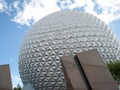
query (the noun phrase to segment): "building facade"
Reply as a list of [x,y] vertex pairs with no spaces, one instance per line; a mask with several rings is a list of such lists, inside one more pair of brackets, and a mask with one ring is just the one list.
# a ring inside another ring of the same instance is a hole
[[115,35],[114,34],[108,27],[105,23],[96,17],[90,14],[77,11],[63,10],[65,11],[60,11],[49,15],[45,17],[40,20],[35,24],[32,27],[26,35],[25,39],[24,40],[20,49],[19,62],[19,68],[20,76],[24,85],[28,83],[30,83],[35,89],[36,90],[66,90],[66,82],[64,78],[64,75],[61,68],[60,57],[64,55],[73,55],[78,52],[86,51],[92,49],[97,49],[99,52],[104,61],[111,60],[119,60],[120,58],[120,48],[119,43]]

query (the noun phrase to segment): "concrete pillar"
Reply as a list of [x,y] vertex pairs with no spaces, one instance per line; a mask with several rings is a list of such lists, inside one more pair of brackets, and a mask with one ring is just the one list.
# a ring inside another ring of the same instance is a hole
[[0,90],[12,90],[12,85],[11,78],[9,65],[8,64],[6,65],[0,65]]

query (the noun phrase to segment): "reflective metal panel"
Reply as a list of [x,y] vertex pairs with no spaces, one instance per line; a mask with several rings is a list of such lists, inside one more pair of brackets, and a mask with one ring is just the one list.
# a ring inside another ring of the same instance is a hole
[[19,61],[19,70],[22,81],[24,85],[28,83],[31,83],[36,90],[65,90],[66,88],[66,84],[63,73],[61,68],[60,57],[64,55],[73,55],[77,52],[88,51],[86,50],[94,49],[98,49],[101,55],[104,60],[116,60],[120,58],[120,54],[119,43],[116,38],[112,31],[103,22],[92,15],[87,13],[85,13],[78,11],[73,11],[68,10],[64,11],[60,11],[49,15],[45,17],[40,20],[35,24],[33,26],[27,34],[23,42],[20,50]]

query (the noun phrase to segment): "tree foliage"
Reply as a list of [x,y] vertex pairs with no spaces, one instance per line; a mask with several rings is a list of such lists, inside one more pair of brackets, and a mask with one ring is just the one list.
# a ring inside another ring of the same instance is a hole
[[18,84],[17,87],[14,87],[13,90],[22,90],[21,86]]
[[108,64],[107,65],[113,77],[118,84],[120,84],[120,61],[110,61],[106,63]]

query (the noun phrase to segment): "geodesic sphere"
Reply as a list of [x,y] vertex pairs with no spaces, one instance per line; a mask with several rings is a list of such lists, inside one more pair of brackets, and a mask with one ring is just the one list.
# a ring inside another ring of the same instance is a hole
[[104,60],[114,60],[119,59],[119,43],[116,38],[112,32],[102,21],[90,14],[81,12],[79,11],[72,11],[66,10],[64,11],[60,11],[49,15],[45,17],[40,20],[35,24],[33,26],[27,34],[22,44],[22,46],[20,50],[19,63],[19,70],[20,76],[24,85],[28,84],[29,83],[37,90],[65,90],[66,88],[66,82],[64,78],[64,75],[61,68],[60,57],[64,55],[73,55],[77,52],[87,51],[88,50],[93,49],[97,49]]

